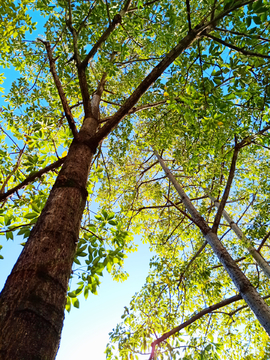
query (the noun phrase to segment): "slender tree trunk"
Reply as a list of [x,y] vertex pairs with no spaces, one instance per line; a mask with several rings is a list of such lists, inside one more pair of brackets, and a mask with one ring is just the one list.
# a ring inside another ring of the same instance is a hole
[[[229,224],[231,228],[237,236],[244,244],[258,265],[266,276],[270,279],[270,267],[266,261],[262,256],[251,244],[245,245],[244,240],[245,240],[245,236],[241,230],[225,210],[223,210],[222,214],[227,222]],[[215,198],[210,195],[208,195],[211,200],[218,209],[219,207],[219,203]]]
[[155,154],[168,178],[170,179],[181,198],[183,203],[186,207],[192,218],[195,224],[199,227],[208,243],[212,248],[215,254],[223,265],[235,285],[239,291],[242,297],[246,302],[254,313],[257,318],[268,334],[270,336],[270,309],[250,282],[232,258],[217,236],[208,225],[204,219],[194,207],[189,198],[163,161],[155,150]]
[[[89,146],[85,144],[86,137],[84,125],[80,133],[80,142],[73,142],[71,146],[66,160],[59,174],[44,208],[18,260],[6,282],[0,297],[0,360],[11,360],[54,359],[58,349],[64,316],[64,310],[69,279],[78,238],[81,220],[87,196],[86,185],[93,153]],[[95,130],[96,119],[86,119],[86,123]]]

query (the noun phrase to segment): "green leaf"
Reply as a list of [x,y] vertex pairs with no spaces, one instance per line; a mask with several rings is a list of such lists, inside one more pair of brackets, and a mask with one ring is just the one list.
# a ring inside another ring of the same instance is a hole
[[110,220],[107,222],[111,225],[116,225],[119,223],[115,220]]
[[68,292],[68,296],[72,298],[76,298],[76,294],[73,292]]
[[75,308],[79,308],[79,301],[76,297],[76,299],[72,299],[72,303]]
[[6,239],[9,240],[9,239],[13,240],[14,239],[13,236],[13,232],[9,231],[10,232],[6,232]]
[[32,219],[37,217],[39,215],[35,212],[30,213],[24,214],[24,218],[28,219]]

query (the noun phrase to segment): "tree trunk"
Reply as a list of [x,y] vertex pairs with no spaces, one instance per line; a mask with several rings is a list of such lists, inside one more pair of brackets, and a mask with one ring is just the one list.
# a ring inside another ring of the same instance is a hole
[[[81,220],[87,196],[86,186],[92,158],[94,153],[86,143],[87,137],[84,125],[79,134],[80,142],[73,141],[65,162],[52,189],[47,202],[18,260],[6,282],[0,297],[0,360],[32,360],[36,359],[45,360],[54,359],[58,349],[63,322],[68,284],[79,233]],[[97,123],[95,119],[86,119],[85,124],[94,131]]]
[[[223,210],[222,214],[229,225],[234,232],[237,236],[243,243],[246,247],[258,265],[266,276],[270,279],[270,267],[266,261],[258,251],[250,244],[245,244],[245,236],[242,232],[241,230],[225,210]],[[210,195],[208,195],[211,200],[218,209],[219,207],[219,203],[215,198]]]
[[204,219],[194,207],[189,198],[163,161],[155,150],[155,154],[164,171],[173,184],[176,190],[180,196],[183,203],[186,207],[196,225],[198,226],[217,257],[224,267],[243,298],[254,313],[257,318],[268,334],[270,335],[270,309],[253,286],[245,275],[240,269],[216,235],[208,225]]

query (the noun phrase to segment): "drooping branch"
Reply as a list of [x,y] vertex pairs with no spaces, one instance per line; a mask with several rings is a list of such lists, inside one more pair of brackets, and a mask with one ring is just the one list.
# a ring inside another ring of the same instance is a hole
[[235,172],[237,159],[238,154],[239,150],[239,147],[236,142],[234,149],[230,170],[226,186],[223,194],[222,199],[219,205],[217,213],[215,217],[214,222],[212,229],[213,232],[216,233],[222,216],[222,213],[225,207],[230,191]]
[[78,137],[78,133],[75,122],[72,115],[71,110],[69,106],[60,80],[56,71],[55,62],[53,58],[52,50],[49,42],[38,39],[40,41],[45,45],[49,61],[50,69],[51,72],[54,80],[55,85],[58,91],[59,96],[62,103],[63,109],[70,128],[75,139],[79,138]]
[[61,166],[64,162],[66,158],[66,156],[61,158],[53,163],[38,171],[29,176],[19,184],[6,192],[2,194],[0,194],[0,202],[4,201],[13,194],[26,186],[30,183],[41,177],[44,174],[56,169]]
[[266,59],[270,59],[270,56],[258,53],[253,52],[236,46],[225,41],[221,39],[209,34],[205,34],[206,37],[210,38],[215,41],[225,46],[243,54],[244,55],[248,56],[252,56]]

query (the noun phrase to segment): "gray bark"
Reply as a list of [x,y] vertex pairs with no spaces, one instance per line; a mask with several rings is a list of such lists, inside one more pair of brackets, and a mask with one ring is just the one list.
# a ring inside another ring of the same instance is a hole
[[155,150],[156,156],[165,173],[171,181],[180,196],[182,201],[195,223],[201,230],[205,238],[220,261],[223,265],[241,295],[255,315],[260,323],[264,328],[266,332],[270,335],[270,309],[268,306],[241,270],[220,241],[215,233],[211,229],[203,218],[196,209],[185,192],[165,164],[163,160]]
[[[270,280],[270,267],[269,265],[257,250],[251,245],[246,245],[247,249],[263,272]],[[222,214],[225,219],[240,240],[242,240],[245,246],[245,236],[241,230],[225,210],[223,210]],[[219,207],[219,203],[215,198],[210,195],[208,195],[211,200],[217,208]]]

